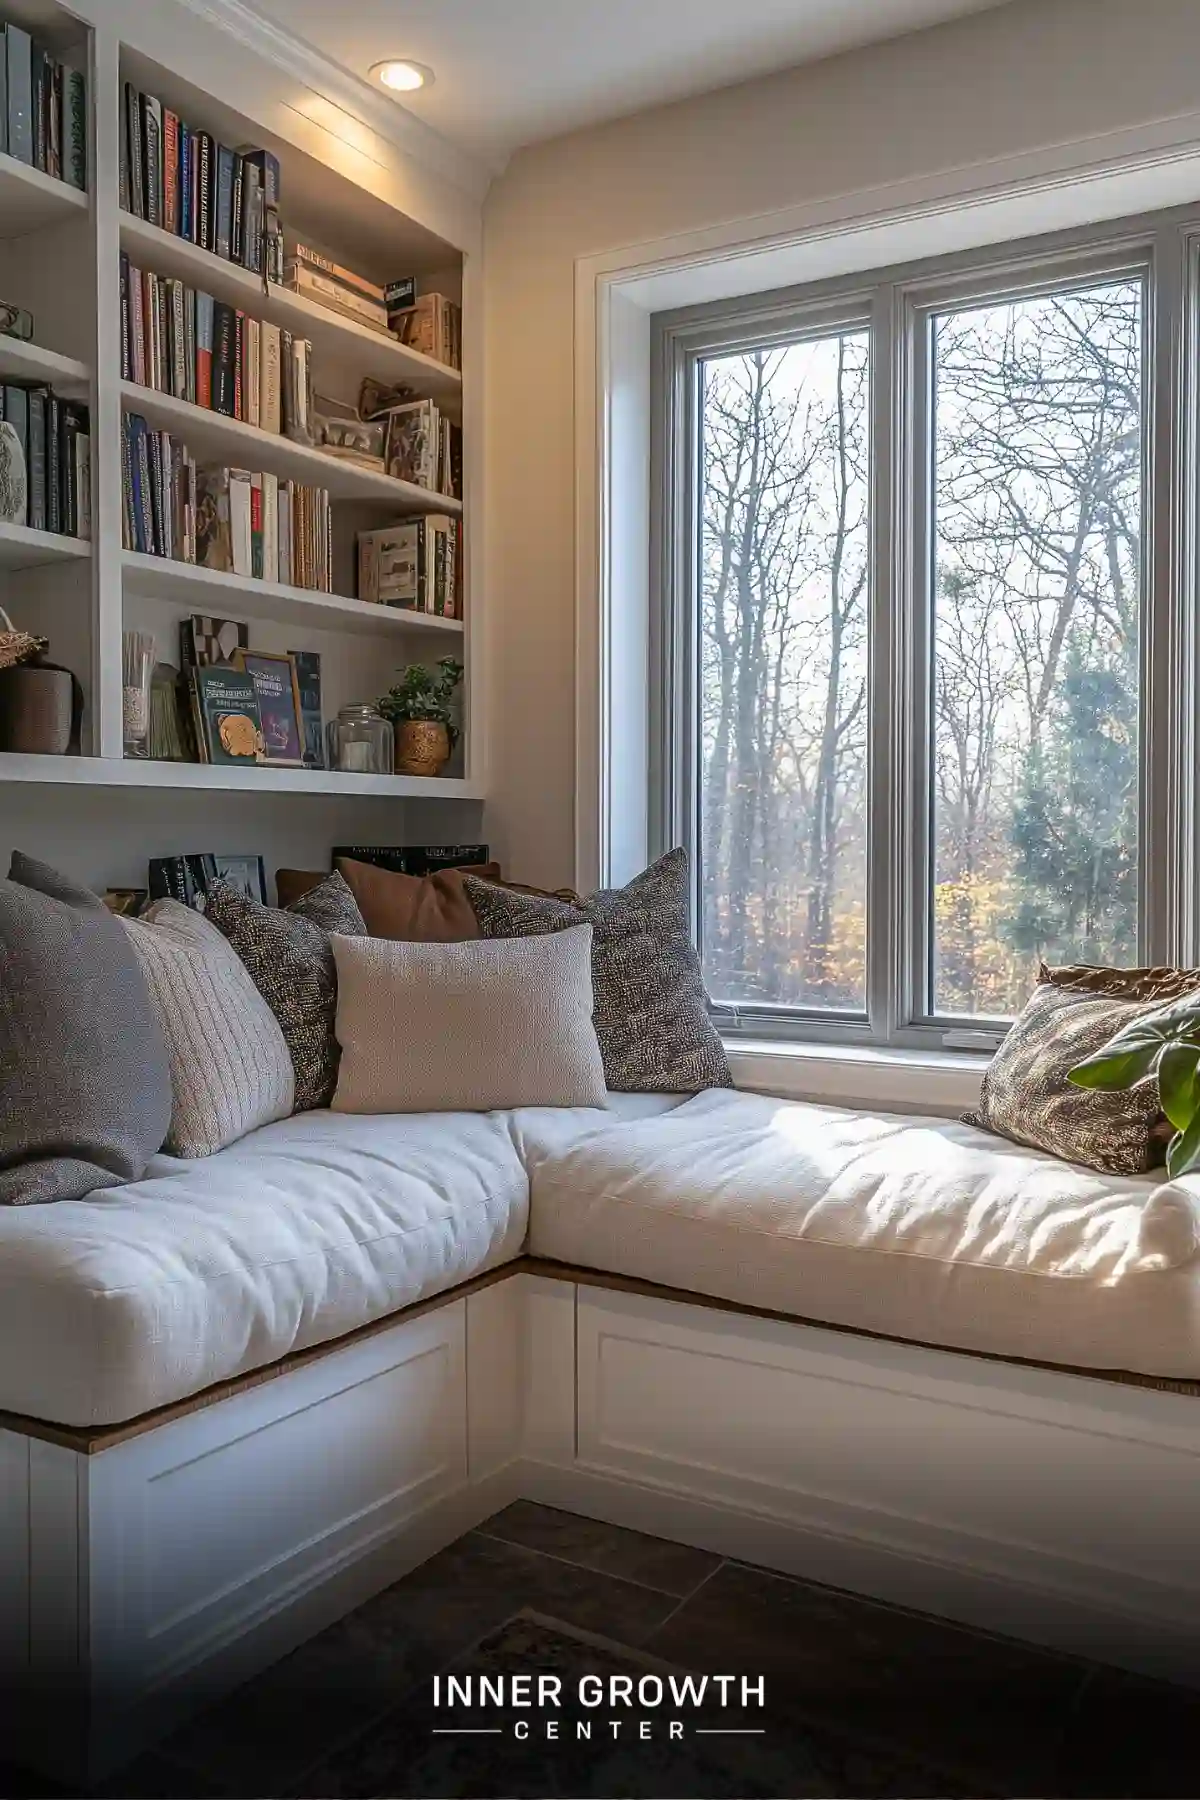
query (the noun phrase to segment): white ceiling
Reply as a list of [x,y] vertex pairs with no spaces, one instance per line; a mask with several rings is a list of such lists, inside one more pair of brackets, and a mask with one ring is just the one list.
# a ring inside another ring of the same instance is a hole
[[356,76],[364,76],[375,61],[404,56],[432,67],[435,85],[403,101],[413,114],[460,147],[498,167],[516,147],[563,132],[1002,4],[1005,0],[341,0],[251,0],[252,7]]

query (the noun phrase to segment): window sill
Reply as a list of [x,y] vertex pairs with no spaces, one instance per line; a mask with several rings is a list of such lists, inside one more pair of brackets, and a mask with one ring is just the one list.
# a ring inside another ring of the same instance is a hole
[[787,1043],[738,1037],[724,1041],[737,1088],[821,1104],[952,1115],[977,1104],[986,1059],[961,1053],[893,1050],[870,1047]]

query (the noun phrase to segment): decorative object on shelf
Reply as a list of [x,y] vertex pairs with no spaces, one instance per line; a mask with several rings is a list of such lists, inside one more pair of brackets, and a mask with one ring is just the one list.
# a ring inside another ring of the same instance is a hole
[[437,776],[448,761],[459,734],[452,715],[452,702],[465,672],[462,664],[450,657],[439,659],[436,672],[421,664],[408,665],[400,679],[379,702],[379,713],[392,722],[395,733],[395,765],[398,772],[427,777]]
[[291,651],[290,655],[294,669],[300,704],[305,766],[316,769],[325,768],[325,748],[322,706],[321,659],[318,653],[306,651]]
[[12,303],[0,301],[0,336],[7,336],[24,341],[32,341],[34,325],[32,313]]
[[49,641],[16,630],[1,608],[0,620],[5,628],[0,634],[0,752],[59,755],[79,752],[83,704],[82,688],[70,670],[43,660]]
[[144,759],[150,757],[151,711],[151,688],[156,659],[156,646],[152,633],[127,631],[122,633],[123,653],[123,752],[125,757]]
[[376,472],[384,471],[384,450],[387,428],[386,420],[367,421],[361,418],[353,407],[334,399],[316,396],[314,400],[313,428],[315,444],[326,453]]
[[336,719],[328,727],[329,767],[344,772],[366,774],[392,774],[394,766],[394,742],[392,725],[372,703],[352,703],[341,708]]
[[258,700],[262,740],[262,761],[267,765],[279,767],[302,767],[304,760],[304,742],[299,691],[294,666],[289,654],[239,649],[234,659],[235,667],[251,674]]
[[28,501],[28,486],[26,457],[21,437],[13,424],[0,419],[0,523],[25,525],[27,519]]
[[156,663],[151,677],[148,753],[151,760],[184,762],[192,760],[179,707],[179,671],[170,663]]

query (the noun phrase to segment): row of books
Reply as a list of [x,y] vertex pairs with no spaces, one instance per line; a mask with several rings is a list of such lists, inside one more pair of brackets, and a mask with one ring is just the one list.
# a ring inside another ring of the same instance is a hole
[[408,306],[388,309],[387,321],[389,329],[406,345],[457,370],[462,368],[462,349],[461,308],[439,292],[416,297]]
[[454,618],[459,616],[461,540],[460,521],[446,515],[427,515],[378,530],[358,533],[358,597],[363,601]]
[[281,479],[274,474],[226,467],[200,467],[181,441],[167,432],[153,430],[142,416],[128,412],[123,419],[123,532],[125,548],[240,576],[321,592],[332,592],[332,516],[328,490]]
[[55,57],[14,22],[0,22],[0,152],[84,191],[87,185],[87,88],[82,69]]
[[[172,898],[197,910],[203,910],[208,889],[218,878],[237,886],[248,897],[267,903],[266,871],[263,856],[252,854],[191,853],[150,859],[148,867],[148,899]],[[420,877],[442,869],[486,866],[491,858],[488,844],[465,845],[353,846],[334,847],[331,853],[331,867],[344,858]],[[147,890],[121,889],[108,891],[115,896],[129,896],[127,903],[115,909],[135,914],[147,900]]]
[[26,469],[26,518],[17,521],[37,530],[86,539],[91,537],[90,435],[88,407],[82,402],[63,399],[45,385],[8,384],[0,388],[0,418],[13,427],[22,447]]
[[122,377],[128,380],[302,443],[312,441],[312,344],[275,324],[258,320],[179,281],[137,268],[121,255]]
[[279,212],[281,192],[280,166],[275,155],[256,147],[228,148],[206,131],[196,131],[158,99],[126,83],[123,92],[119,201],[124,210],[225,259],[279,281],[283,273],[283,240]]
[[432,399],[389,405],[380,416],[386,416],[385,470],[392,477],[448,497],[462,498],[462,428],[443,414]]

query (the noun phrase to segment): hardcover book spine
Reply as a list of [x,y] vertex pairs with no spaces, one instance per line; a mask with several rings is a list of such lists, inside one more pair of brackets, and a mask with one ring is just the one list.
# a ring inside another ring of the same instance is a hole
[[147,326],[145,301],[146,297],[145,281],[141,271],[130,266],[131,341],[133,364],[132,379],[140,385],[147,385],[146,334]]
[[122,252],[120,258],[121,343],[122,366],[121,371],[123,381],[134,380],[131,334],[132,326],[132,314],[130,292],[130,266],[127,254]]
[[306,245],[298,242],[290,250],[290,260],[333,278],[336,282],[375,302],[378,306],[386,311],[385,289],[350,270],[328,257]]
[[234,417],[241,421],[245,419],[245,399],[244,367],[246,332],[246,315],[238,309],[234,316],[233,349]]
[[29,462],[28,523],[34,529],[43,530],[47,528],[46,484],[47,469],[46,440],[46,426],[48,391],[43,389],[30,390],[28,402],[29,412],[28,450]]
[[185,397],[191,405],[196,403],[196,366],[197,344],[196,334],[197,316],[197,295],[195,290],[187,287],[184,291],[185,321]]
[[6,64],[8,155],[31,166],[34,160],[32,67],[32,44],[29,32],[9,22],[5,32]]
[[48,137],[47,172],[55,179],[64,180],[63,149],[64,145],[63,126],[64,69],[62,63],[52,58],[48,58]]
[[254,579],[264,579],[264,509],[263,476],[255,472],[251,477],[251,573]]
[[208,409],[213,409],[213,352],[214,302],[210,295],[200,292],[196,298],[196,404]]
[[129,191],[130,211],[140,218],[146,218],[146,196],[144,166],[144,152],[141,123],[141,95],[131,84],[125,83],[124,129],[129,176]]
[[217,216],[215,252],[226,260],[231,256],[233,203],[234,160],[232,151],[224,146],[217,146]]
[[[86,79],[83,71],[64,63],[62,85],[62,140],[63,174],[70,185],[85,192],[87,187],[87,146],[88,132]],[[123,188],[122,204],[128,205]]]
[[251,475],[244,470],[230,470],[230,523],[232,556],[234,573],[245,578],[251,577],[253,570]]
[[260,425],[263,430],[276,434],[280,433],[282,424],[280,370],[281,334],[278,326],[263,321],[261,328],[261,379]]
[[179,231],[179,149],[180,121],[177,115],[168,110],[163,113],[164,181],[163,228],[176,236]]
[[179,229],[181,237],[187,241],[193,241],[194,237],[192,210],[194,139],[189,127],[181,120],[180,127],[180,180]]
[[47,398],[46,419],[46,500],[47,530],[60,534],[63,530],[62,496],[63,484],[61,464],[61,424],[62,402],[51,392]]
[[212,215],[212,163],[213,141],[207,131],[197,134],[197,201],[199,210],[197,240],[201,248],[211,251],[215,234],[215,222]]
[[245,385],[247,422],[258,428],[261,422],[261,333],[259,320],[247,316],[244,327],[245,343]]
[[90,457],[90,433],[84,428],[88,422],[83,418],[76,432],[74,440],[74,463],[76,506],[75,535],[81,539],[90,541],[92,534]]
[[243,223],[244,179],[244,157],[235,151],[233,159],[233,174],[231,220],[231,243],[230,254],[231,260],[237,263],[242,263],[242,248],[244,240]]
[[48,162],[48,113],[46,84],[47,60],[44,50],[35,42],[31,46],[31,94],[32,114],[33,166],[45,173],[49,173]]
[[243,172],[243,208],[242,265],[253,272],[261,272],[261,200],[260,171],[251,160],[246,158]]
[[178,398],[187,399],[187,340],[186,309],[183,282],[174,279],[171,284],[172,394]]
[[212,376],[213,408],[228,417],[235,417],[235,317],[233,309],[224,303],[215,301],[213,311],[213,326],[214,338]]
[[163,190],[162,165],[162,105],[154,96],[142,95],[142,134],[148,222],[161,227]]

